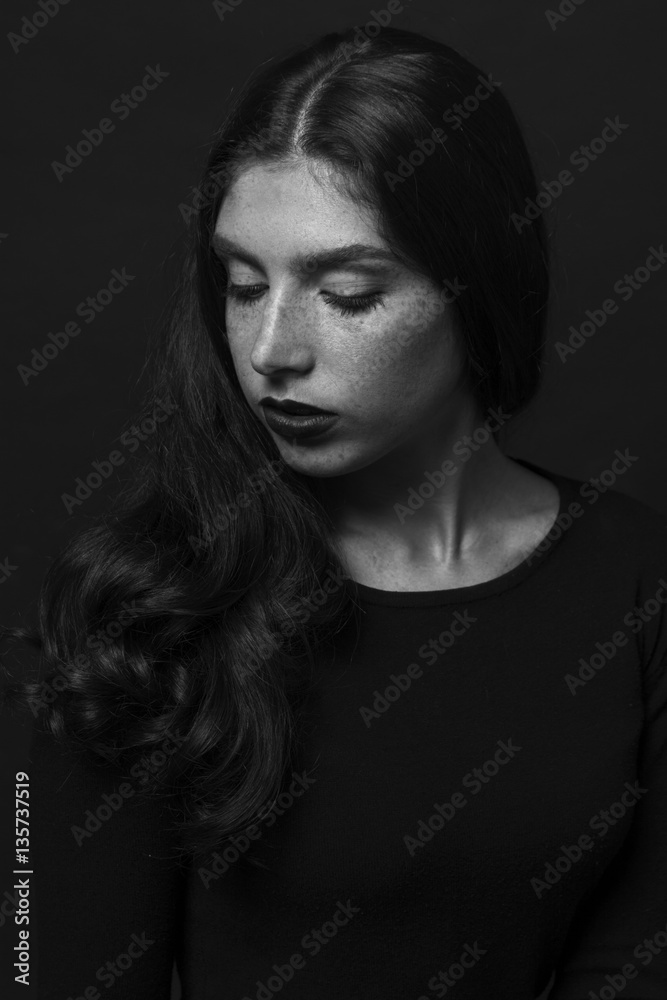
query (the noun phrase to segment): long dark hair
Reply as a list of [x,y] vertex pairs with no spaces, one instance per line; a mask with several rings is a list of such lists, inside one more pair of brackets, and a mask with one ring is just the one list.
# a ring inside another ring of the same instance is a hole
[[180,803],[176,823],[187,851],[207,852],[251,822],[278,794],[299,733],[299,710],[317,650],[355,614],[354,587],[346,576],[330,523],[313,482],[285,466],[272,439],[247,406],[234,369],[225,331],[225,269],[209,248],[220,204],[235,176],[250,164],[304,158],[330,164],[347,195],[379,212],[382,236],[407,265],[445,287],[466,288],[455,300],[466,357],[468,383],[482,411],[503,409],[512,415],[527,405],[539,387],[548,287],[546,239],[542,216],[517,227],[514,221],[537,194],[534,173],[519,126],[501,89],[466,59],[442,43],[408,31],[386,28],[370,39],[354,29],[328,35],[253,74],[237,98],[217,135],[193,206],[180,284],[174,293],[170,320],[149,355],[152,378],[146,412],[168,412],[148,437],[134,475],[110,510],[68,544],[44,578],[35,627],[3,631],[40,649],[44,681],[6,684],[7,698],[26,697],[45,729],[56,737],[125,766],[177,736],[177,749],[160,772],[161,789]]

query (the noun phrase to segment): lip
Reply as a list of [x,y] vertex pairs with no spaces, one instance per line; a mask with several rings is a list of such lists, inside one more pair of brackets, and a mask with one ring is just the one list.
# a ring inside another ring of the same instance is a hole
[[259,401],[261,406],[274,408],[283,412],[298,415],[305,415],[324,414],[331,415],[332,411],[327,411],[318,407],[309,404],[303,403],[287,398],[281,400],[268,396]]
[[322,434],[335,424],[338,419],[338,415],[321,411],[304,414],[294,414],[283,411],[274,406],[264,404],[263,409],[266,422],[269,428],[277,434],[289,440],[311,438]]

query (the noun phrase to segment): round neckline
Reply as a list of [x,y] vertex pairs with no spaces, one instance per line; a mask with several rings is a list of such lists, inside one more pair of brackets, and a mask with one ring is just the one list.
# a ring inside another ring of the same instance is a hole
[[561,474],[552,472],[525,459],[509,456],[515,461],[532,471],[550,480],[555,486],[559,494],[558,512],[549,530],[538,544],[517,566],[495,578],[472,585],[437,590],[417,591],[399,591],[378,589],[352,580],[348,580],[361,604],[416,607],[425,607],[483,599],[517,585],[537,571],[561,544],[564,536],[568,534],[568,530],[561,530],[557,537],[549,540],[550,544],[540,550],[544,543],[573,498],[577,495],[574,480]]

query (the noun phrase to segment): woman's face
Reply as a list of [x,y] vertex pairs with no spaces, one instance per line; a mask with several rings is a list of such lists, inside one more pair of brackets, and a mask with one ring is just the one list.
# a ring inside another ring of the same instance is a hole
[[[359,206],[336,191],[322,166],[315,177],[301,165],[252,166],[239,174],[225,197],[218,216],[213,244],[226,265],[229,284],[240,288],[229,292],[226,302],[226,324],[229,344],[238,379],[251,410],[270,432],[284,461],[298,472],[318,477],[336,476],[362,469],[398,449],[410,449],[427,434],[442,434],[442,428],[451,428],[467,394],[460,385],[461,359],[454,327],[453,294],[404,266],[390,253],[373,220]],[[327,428],[313,436],[299,437],[271,428],[262,401],[266,396],[309,404],[337,415]],[[377,249],[377,254],[349,252],[349,260],[327,261],[327,253],[359,243]]]

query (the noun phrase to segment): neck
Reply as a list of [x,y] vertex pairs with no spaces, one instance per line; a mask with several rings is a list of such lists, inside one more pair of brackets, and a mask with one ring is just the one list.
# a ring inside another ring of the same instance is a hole
[[370,465],[344,475],[316,480],[316,494],[328,513],[340,542],[353,545],[368,542],[394,552],[398,558],[419,563],[457,564],[483,533],[488,524],[511,499],[517,479],[517,464],[501,452],[492,435],[504,421],[502,411],[482,417],[472,403],[444,425],[440,424],[407,441]]

